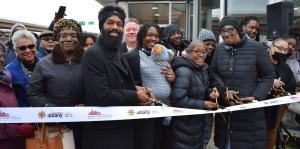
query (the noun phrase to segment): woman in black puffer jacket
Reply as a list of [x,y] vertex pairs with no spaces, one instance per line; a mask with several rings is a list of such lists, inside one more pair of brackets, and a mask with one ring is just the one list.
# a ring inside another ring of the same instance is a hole
[[[209,94],[211,90],[209,88],[208,65],[203,62],[205,62],[206,52],[204,44],[202,41],[193,41],[186,50],[187,54],[186,56],[180,56],[175,58],[172,64],[173,70],[175,70],[176,76],[176,80],[172,89],[171,96],[171,100],[172,106],[185,108],[198,109],[212,109],[216,108],[216,104],[211,101],[207,101],[208,97],[215,98],[213,94]],[[193,116],[189,116],[173,117],[171,124],[170,136],[171,138],[169,144],[170,149],[203,149],[206,145],[205,141],[208,140],[208,135],[210,126],[207,126],[205,120],[212,115],[195,115]]]

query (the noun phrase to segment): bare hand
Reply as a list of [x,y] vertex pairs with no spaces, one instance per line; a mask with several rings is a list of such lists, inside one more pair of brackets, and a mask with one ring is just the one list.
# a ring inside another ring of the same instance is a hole
[[209,96],[211,98],[209,99],[214,99],[214,100],[219,97],[219,93],[216,87],[214,87],[211,92]]
[[251,96],[252,97],[247,97],[241,98],[242,103],[249,103],[254,101],[257,99],[255,97]]
[[281,86],[285,85],[283,81],[282,83],[282,81],[278,79],[274,79],[273,83],[273,87],[278,88],[283,87]]
[[174,82],[176,78],[175,74],[171,67],[172,66],[167,66],[166,68],[162,68],[161,70],[161,74],[165,75],[168,81],[170,82]]
[[217,108],[217,104],[211,101],[204,101],[204,108],[208,110],[212,110]]
[[151,102],[151,99],[148,97],[147,92],[145,87],[137,86],[135,86],[137,95],[138,102],[141,103],[146,103]]
[[150,101],[149,102],[141,103],[138,104],[141,106],[149,106],[154,102]]
[[61,16],[63,17],[61,17],[57,15],[57,11],[55,14],[55,16],[53,20],[54,24],[55,23],[65,17]]

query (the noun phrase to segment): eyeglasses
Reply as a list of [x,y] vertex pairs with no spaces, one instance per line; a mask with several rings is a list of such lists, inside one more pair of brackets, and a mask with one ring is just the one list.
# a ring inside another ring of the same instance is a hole
[[216,47],[216,44],[213,42],[211,42],[207,41],[209,42],[204,42],[205,44],[205,46],[210,46],[210,45],[214,47]]
[[50,37],[44,37],[42,38],[41,39],[41,40],[48,41],[52,40],[53,42],[54,40],[54,38]]
[[223,36],[227,33],[230,34],[231,34],[235,33],[236,29],[234,27],[230,27],[228,28],[222,28],[219,32],[220,35]]
[[202,55],[206,55],[207,53],[205,49],[201,50],[200,49],[198,50],[192,50],[190,51],[198,55],[201,54]]
[[29,49],[34,49],[35,48],[35,44],[29,44],[31,45],[17,47],[17,49],[21,50],[19,51],[24,51],[28,48]]
[[272,45],[275,47],[280,51],[288,52],[287,51],[289,50],[287,48],[285,49],[274,44]]

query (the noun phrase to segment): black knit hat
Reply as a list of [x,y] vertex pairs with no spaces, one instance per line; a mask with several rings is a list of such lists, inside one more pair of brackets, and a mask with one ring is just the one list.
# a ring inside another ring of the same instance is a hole
[[240,27],[238,21],[231,17],[225,17],[220,21],[219,26],[219,30],[225,26],[228,25],[233,26],[238,32],[239,34],[241,30],[240,31]]
[[168,41],[168,39],[172,33],[176,32],[180,32],[181,34],[181,32],[178,26],[173,24],[169,24],[171,25],[166,26],[164,30],[164,36]]

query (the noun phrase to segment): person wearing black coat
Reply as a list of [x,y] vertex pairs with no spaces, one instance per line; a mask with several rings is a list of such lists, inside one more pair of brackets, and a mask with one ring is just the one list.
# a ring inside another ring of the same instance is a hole
[[[82,68],[85,91],[85,106],[99,106],[103,107],[112,106],[135,106],[141,103],[149,102],[150,100],[146,93],[146,88],[135,86],[130,68],[126,60],[123,58],[118,50],[118,43],[121,43],[125,15],[124,11],[121,7],[114,5],[107,5],[101,9],[98,16],[99,18],[99,26],[102,34],[94,45],[86,51],[82,61]],[[121,121],[86,122],[84,126],[83,145],[83,149],[135,149],[136,138],[135,135],[135,120],[123,120]]]
[[[224,95],[226,91],[226,86],[230,91],[234,90],[239,92],[238,96],[243,100],[249,101],[256,100],[260,101],[265,99],[272,86],[275,75],[274,68],[263,45],[253,40],[249,39],[243,34],[240,33],[240,27],[235,19],[228,17],[224,17],[219,24],[219,32],[224,41],[225,42],[220,43],[216,49],[210,67],[211,85],[217,87],[220,92],[220,102],[224,106]],[[225,149],[261,149],[266,147],[266,138],[267,134],[266,129],[266,122],[264,114],[264,109],[258,108],[254,109],[232,112],[228,113],[224,113],[225,120],[218,114],[216,115],[215,122],[215,143],[218,148]],[[230,102],[226,105],[235,105],[234,103]]]
[[183,55],[182,54],[182,53],[189,44],[191,42],[183,38],[183,34],[178,26],[174,24],[169,24],[171,25],[166,26],[164,30],[164,38],[162,39],[162,43],[166,48],[170,49],[174,52],[175,56]]
[[[172,88],[171,99],[172,106],[176,107],[196,109],[206,109],[210,110],[216,108],[216,103],[206,99],[216,99],[212,91],[209,87],[208,66],[205,62],[206,52],[204,42],[198,40],[193,42],[187,47],[186,52],[186,56],[180,56],[176,57],[172,63],[172,67],[175,71],[176,79]],[[170,139],[169,137],[170,143],[168,147],[171,149],[205,149],[209,139],[210,130],[211,126],[206,126],[206,120],[212,117],[208,114],[206,115],[199,115],[187,116],[173,117],[171,124]],[[216,89],[214,87],[214,92]]]
[[[288,44],[283,38],[279,38],[274,40],[272,45],[269,49],[269,57],[274,65],[276,74],[275,78],[273,82],[273,88],[277,89],[281,89],[282,88],[287,92],[288,92],[293,95],[295,94],[296,86],[296,81],[292,71],[288,64],[285,61],[286,53],[289,45]],[[268,133],[268,139],[267,148],[273,148],[274,145],[276,145],[278,134],[278,130],[285,111],[287,109],[287,105],[277,105],[279,106],[266,107],[265,110],[267,123]],[[274,92],[271,92],[268,96],[269,99],[274,98]]]

